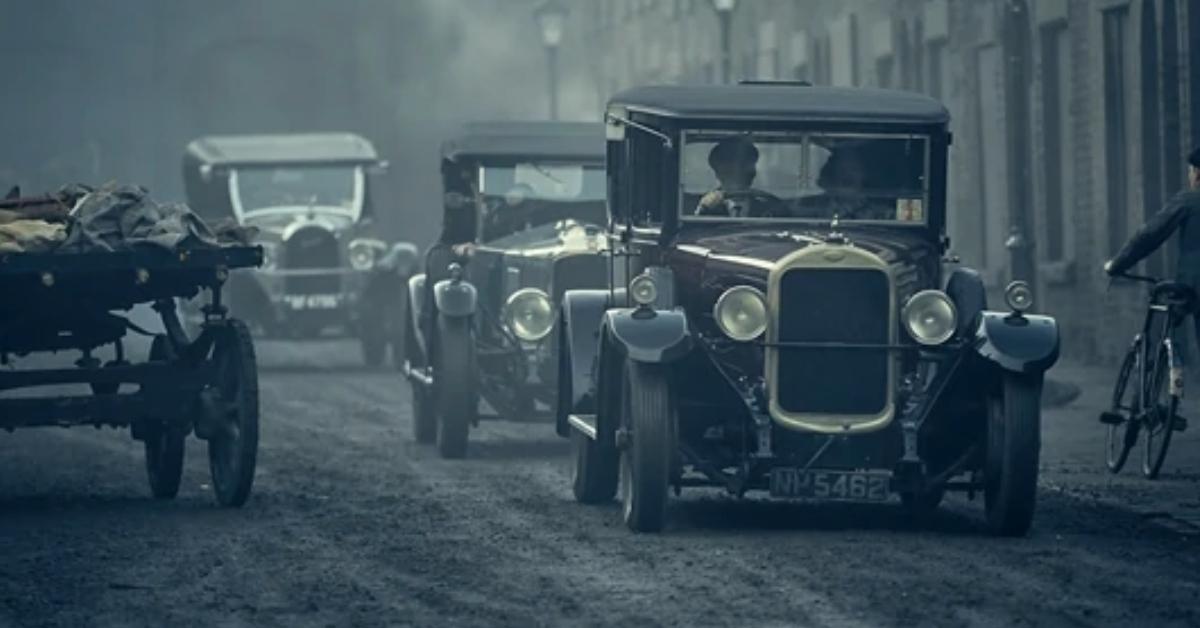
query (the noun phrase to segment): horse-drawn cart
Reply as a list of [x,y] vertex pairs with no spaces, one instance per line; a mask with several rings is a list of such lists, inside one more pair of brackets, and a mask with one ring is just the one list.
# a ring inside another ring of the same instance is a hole
[[[213,489],[221,506],[240,506],[246,501],[253,481],[258,443],[259,408],[255,351],[245,324],[229,316],[221,298],[221,287],[232,269],[259,266],[263,252],[256,246],[205,245],[168,248],[146,245],[116,251],[20,253],[0,255],[0,411],[0,429],[47,426],[130,426],[133,438],[144,443],[149,482],[155,498],[174,498],[180,486],[186,439],[190,433],[207,442]],[[196,297],[203,289],[210,294],[203,325],[194,337],[187,337],[175,310],[176,299]],[[151,304],[161,318],[166,333],[151,333],[126,316],[134,304]],[[74,350],[82,354],[72,367],[51,367],[41,358],[14,361],[14,356]],[[126,351],[124,340],[130,331],[152,337],[147,360],[135,362]],[[87,384],[79,393],[63,394],[63,389],[44,386]],[[111,345],[114,357],[103,362],[93,354]]]

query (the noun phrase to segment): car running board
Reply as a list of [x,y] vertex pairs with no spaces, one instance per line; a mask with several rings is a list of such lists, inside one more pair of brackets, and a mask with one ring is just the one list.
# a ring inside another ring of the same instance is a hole
[[570,414],[568,417],[568,423],[592,440],[597,439],[596,419],[596,415],[592,414]]

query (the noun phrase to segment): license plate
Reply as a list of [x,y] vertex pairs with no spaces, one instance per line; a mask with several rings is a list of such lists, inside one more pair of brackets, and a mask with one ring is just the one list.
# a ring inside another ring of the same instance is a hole
[[334,294],[315,294],[311,295],[291,295],[285,296],[285,299],[291,309],[297,310],[316,309],[334,309],[338,307],[339,303],[339,296]]
[[806,498],[853,501],[886,501],[889,497],[890,474],[874,472],[806,471],[795,468],[786,467],[773,469],[770,476],[770,494],[776,497]]

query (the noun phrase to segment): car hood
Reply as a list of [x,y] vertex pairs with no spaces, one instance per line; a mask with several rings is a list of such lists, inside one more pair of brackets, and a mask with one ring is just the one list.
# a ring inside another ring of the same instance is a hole
[[604,227],[579,222],[570,218],[555,222],[536,226],[527,230],[517,232],[481,245],[481,249],[526,257],[553,258],[570,254],[603,251],[607,246]]
[[310,226],[324,229],[338,235],[353,226],[352,218],[338,212],[298,207],[295,212],[281,211],[274,211],[246,216],[243,221],[244,226],[252,227],[258,230],[260,239],[268,241],[282,241],[302,227]]
[[[731,227],[714,230],[706,229],[702,232],[680,233],[673,248],[676,254],[691,260],[682,260],[685,266],[700,265],[707,277],[725,272],[762,281],[781,258],[805,247],[830,241],[832,232],[829,228],[762,228]],[[871,252],[893,266],[909,266],[928,267],[931,260],[938,260],[938,245],[923,231],[847,226],[838,229],[838,233],[848,244]]]

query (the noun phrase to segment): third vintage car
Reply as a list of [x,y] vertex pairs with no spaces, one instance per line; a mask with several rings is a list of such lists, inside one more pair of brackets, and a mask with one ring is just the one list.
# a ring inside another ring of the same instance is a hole
[[606,112],[613,250],[610,260],[630,281],[615,281],[605,290],[568,291],[561,306],[558,430],[574,442],[573,492],[580,503],[608,502],[620,491],[624,521],[634,531],[658,531],[665,525],[669,493],[685,487],[716,486],[738,496],[759,489],[781,498],[901,502],[915,513],[930,513],[948,490],[983,495],[988,530],[1001,535],[1024,535],[1034,514],[1040,443],[1040,393],[1045,372],[1057,360],[1059,341],[1054,319],[1029,313],[1033,293],[1020,281],[1005,289],[1005,311],[990,311],[980,274],[954,265],[945,234],[949,113],[939,102],[912,93],[790,84],[635,88],[614,96]]
[[214,224],[226,219],[259,231],[255,242],[264,248],[263,268],[231,277],[228,288],[230,305],[258,330],[272,336],[310,339],[332,329],[360,339],[365,362],[373,367],[383,362],[390,346],[398,363],[402,350],[405,283],[417,262],[417,247],[407,242],[388,242],[381,234],[372,197],[371,175],[386,166],[369,140],[350,133],[214,136],[197,139],[187,146],[182,172],[190,206]]
[[[427,255],[426,273],[410,279],[411,331],[406,372],[413,388],[415,438],[419,442],[434,442],[444,457],[462,457],[466,452],[469,428],[483,417],[551,422],[555,400],[557,368],[555,325],[558,301],[568,289],[606,286],[610,268],[601,254],[607,246],[604,162],[604,128],[599,124],[552,122],[490,122],[472,124],[443,145],[442,160],[446,229]],[[491,412],[479,414],[479,399],[485,400]]]

